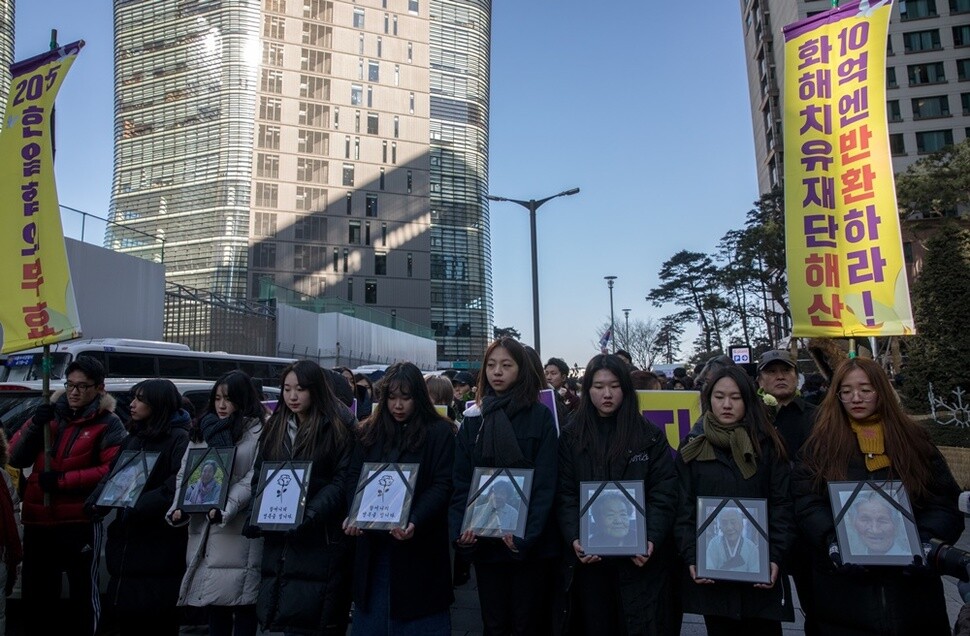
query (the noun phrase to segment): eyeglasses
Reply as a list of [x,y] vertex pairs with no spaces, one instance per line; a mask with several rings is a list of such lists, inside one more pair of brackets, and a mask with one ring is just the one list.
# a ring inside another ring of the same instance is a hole
[[876,391],[872,389],[840,389],[837,394],[840,401],[845,402],[850,402],[858,395],[859,400],[863,402],[869,402],[875,399],[876,395]]
[[68,393],[72,392],[76,390],[80,392],[84,392],[96,386],[95,384],[76,383],[69,382],[65,382],[64,385],[65,388]]

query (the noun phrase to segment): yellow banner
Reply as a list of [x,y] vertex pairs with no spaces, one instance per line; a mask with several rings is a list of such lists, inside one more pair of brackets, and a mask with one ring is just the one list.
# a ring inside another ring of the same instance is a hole
[[673,391],[637,391],[637,396],[639,408],[644,418],[666,433],[667,440],[673,450],[677,450],[682,439],[687,436],[695,422],[699,419],[701,414],[700,393],[696,391],[671,390]]
[[66,255],[53,171],[52,118],[55,97],[63,80],[84,43],[80,41],[11,66],[12,80],[0,140],[0,213],[3,219],[0,231],[0,270],[3,274],[0,278],[0,327],[0,351],[7,353],[78,337],[80,330],[77,308]]
[[902,248],[887,124],[885,91],[886,43],[892,0],[853,1],[785,27],[784,122],[786,251],[794,336],[869,336],[913,334],[914,328]]

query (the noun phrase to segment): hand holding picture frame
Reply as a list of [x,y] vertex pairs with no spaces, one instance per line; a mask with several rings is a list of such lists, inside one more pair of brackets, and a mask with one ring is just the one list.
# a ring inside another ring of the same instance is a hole
[[178,499],[180,508],[187,513],[207,512],[214,508],[224,511],[228,498],[230,481],[236,451],[235,447],[208,447],[206,448],[193,448],[188,450],[183,478],[179,491]]
[[476,467],[473,473],[469,495],[461,528],[462,533],[471,530],[476,536],[500,538],[508,534],[521,538],[524,538],[534,470],[530,469]]
[[395,528],[403,529],[407,527],[416,484],[419,465],[414,463],[408,464],[365,462],[357,486],[348,518],[348,525],[366,530],[391,530]]
[[123,508],[134,506],[145,487],[160,454],[156,452],[126,450],[121,452],[109,477],[96,502],[96,506]]
[[921,543],[907,492],[901,481],[843,481],[829,482],[828,488],[836,529],[837,540],[843,563],[866,565],[899,566],[911,565],[915,558],[923,559]]
[[308,487],[312,465],[311,461],[286,461],[282,462],[266,462],[262,464],[260,472],[260,485],[253,499],[253,509],[250,523],[266,531],[285,531],[297,527],[302,523],[305,511]]
[[698,578],[767,584],[771,583],[766,499],[758,499],[723,497],[697,497],[696,565]]
[[604,481],[600,482],[580,482],[580,541],[587,554],[601,556],[634,556],[647,554],[647,535],[644,485],[642,481]]

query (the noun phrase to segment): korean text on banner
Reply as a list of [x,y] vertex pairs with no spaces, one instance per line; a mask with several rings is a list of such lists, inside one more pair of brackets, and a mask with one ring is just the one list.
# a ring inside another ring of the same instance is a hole
[[701,417],[700,392],[694,391],[670,390],[672,391],[637,391],[638,406],[644,419],[652,423],[665,433],[669,444],[673,450],[677,450],[681,441],[690,432],[692,425]]
[[84,43],[79,41],[11,66],[12,82],[0,137],[0,203],[4,221],[0,227],[0,272],[0,298],[4,299],[0,306],[0,351],[6,353],[78,337],[80,332],[77,308],[66,255],[54,177],[51,120],[55,97],[64,78]]
[[788,274],[794,336],[868,336],[913,334],[914,328],[903,256],[888,135],[885,92],[886,44],[892,1],[854,1],[785,27],[784,135],[785,165],[785,217]]

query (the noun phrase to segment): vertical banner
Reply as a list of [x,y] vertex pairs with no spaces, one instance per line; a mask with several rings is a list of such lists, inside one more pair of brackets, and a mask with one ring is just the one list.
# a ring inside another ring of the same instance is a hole
[[0,304],[0,352],[6,353],[78,337],[80,330],[77,308],[67,260],[53,170],[52,116],[55,97],[63,80],[84,43],[80,41],[11,65],[12,82],[0,137],[0,211],[3,221],[0,225]]
[[637,395],[638,405],[644,419],[652,423],[665,433],[672,450],[676,452],[682,440],[686,437],[694,423],[701,417],[700,393],[696,391],[673,390],[669,391],[652,391],[638,390]]
[[784,120],[786,252],[794,336],[869,336],[914,334],[914,327],[904,263],[889,142],[885,93],[886,47],[892,0],[855,0],[785,27]]

